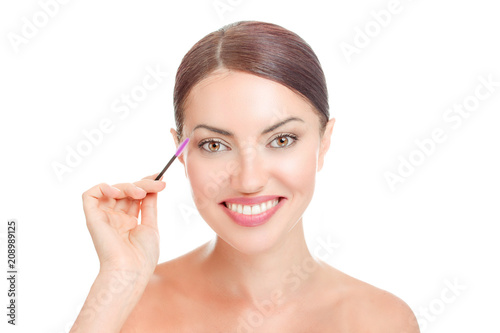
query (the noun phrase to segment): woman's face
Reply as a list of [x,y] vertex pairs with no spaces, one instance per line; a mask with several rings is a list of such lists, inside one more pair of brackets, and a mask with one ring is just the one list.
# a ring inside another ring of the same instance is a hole
[[[248,254],[266,251],[286,239],[287,235],[300,220],[313,195],[316,172],[321,169],[324,155],[328,149],[334,120],[329,121],[324,136],[320,138],[320,118],[305,100],[281,84],[253,75],[237,71],[219,70],[194,86],[186,102],[183,138],[189,137],[190,141],[180,158],[190,183],[194,200],[200,214],[221,239],[240,251]],[[176,134],[172,128],[174,139]]]

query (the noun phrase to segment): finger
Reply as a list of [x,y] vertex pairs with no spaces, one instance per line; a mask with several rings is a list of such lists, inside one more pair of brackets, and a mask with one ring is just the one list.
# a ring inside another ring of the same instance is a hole
[[114,211],[121,212],[127,214],[132,206],[134,205],[134,202],[138,202],[146,196],[147,192],[131,183],[125,183],[115,185],[122,190],[122,194],[117,197],[115,205],[111,207]]
[[[143,179],[150,179],[156,181],[156,177],[160,174],[159,173],[155,173],[155,174],[144,177]],[[163,174],[158,181],[159,181],[163,180],[164,176]]]
[[93,187],[86,191],[82,194],[83,206],[84,211],[86,215],[95,212],[96,209],[98,209],[99,201],[108,198],[113,199],[117,198],[120,194],[120,190],[105,183],[101,183]]
[[[159,173],[155,173],[155,174],[150,175],[143,178],[141,179],[146,179],[155,180]],[[164,176],[160,177],[163,178],[163,177]]]
[[141,209],[141,224],[147,226],[154,228],[156,230],[158,229],[157,220],[157,193],[150,193],[142,200]]
[[166,188],[166,183],[163,181],[156,181],[149,179],[143,179],[141,180],[133,183],[137,186],[149,193],[156,193],[161,191]]
[[130,198],[138,200],[143,199],[146,195],[147,194],[146,190],[132,183],[121,183],[119,184],[115,184],[114,187],[120,190],[120,194],[114,198],[117,199],[121,199],[129,197]]
[[[166,186],[166,183],[162,181],[155,181],[157,174],[145,177],[140,181],[134,183],[134,185],[142,188],[150,193],[156,193],[163,190]],[[137,202],[135,202],[129,207],[128,214],[137,217],[141,209],[141,205]]]
[[156,182],[152,180],[148,179],[149,180],[144,179],[135,183],[122,183],[113,185],[121,191],[120,195],[116,196],[116,205],[109,207],[116,211],[119,211],[127,214],[131,214],[136,217],[137,217],[139,213],[140,207],[139,203],[133,202],[140,200],[144,198],[148,192],[153,193],[159,192],[165,188],[166,184],[165,182],[159,181]]
[[130,205],[127,212],[126,213],[131,216],[133,216],[137,218],[139,215],[141,205],[140,201],[134,200]]
[[128,197],[127,197],[117,200],[115,205],[113,208],[114,211],[118,211],[123,213],[128,214],[129,211],[131,207],[135,204],[139,203],[141,201]]

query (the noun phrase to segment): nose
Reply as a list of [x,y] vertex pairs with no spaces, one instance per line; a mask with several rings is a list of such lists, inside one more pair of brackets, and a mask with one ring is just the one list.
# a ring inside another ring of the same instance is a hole
[[236,162],[236,166],[234,174],[231,177],[231,185],[233,189],[241,193],[251,194],[261,192],[265,187],[269,178],[265,161],[255,148],[251,146],[243,148],[238,155]]

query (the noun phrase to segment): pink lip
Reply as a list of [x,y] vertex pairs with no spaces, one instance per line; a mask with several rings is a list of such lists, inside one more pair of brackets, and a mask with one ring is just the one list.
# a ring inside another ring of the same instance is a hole
[[225,202],[235,203],[248,205],[257,204],[271,200],[276,198],[280,198],[278,204],[272,208],[262,213],[254,215],[245,215],[241,213],[235,212],[225,206],[224,202],[220,203],[220,204],[227,215],[232,218],[234,222],[241,226],[248,227],[253,227],[261,225],[267,222],[274,214],[285,202],[286,198],[274,196],[260,196],[262,197],[250,198],[239,198],[229,199]]

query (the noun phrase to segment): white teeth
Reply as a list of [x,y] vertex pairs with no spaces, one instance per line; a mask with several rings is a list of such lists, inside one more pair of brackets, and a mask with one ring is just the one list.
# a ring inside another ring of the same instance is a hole
[[269,209],[273,207],[274,203],[274,201],[268,201],[266,204],[266,209]]
[[229,209],[233,211],[241,214],[248,215],[260,214],[277,205],[279,201],[278,199],[273,199],[275,200],[270,200],[257,205],[250,206],[248,205],[237,204],[231,203],[226,203],[226,205]]

